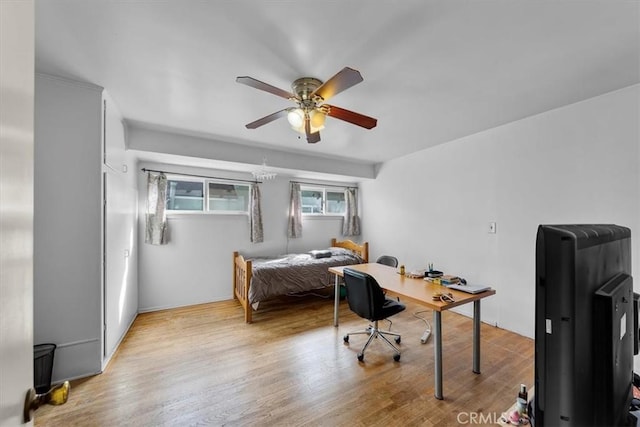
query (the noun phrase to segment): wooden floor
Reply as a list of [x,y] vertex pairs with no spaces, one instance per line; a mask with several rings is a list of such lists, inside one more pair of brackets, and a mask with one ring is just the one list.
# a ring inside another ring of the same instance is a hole
[[[472,374],[472,320],[464,316],[447,312],[443,316],[444,401],[434,399],[433,342],[420,343],[425,323],[413,315],[423,308],[409,302],[405,311],[393,317],[393,330],[402,333],[402,360],[394,363],[391,350],[378,339],[366,351],[364,364],[355,358],[367,337],[354,335],[347,346],[342,338],[345,332],[364,328],[367,322],[350,312],[345,302],[341,303],[339,328],[333,327],[333,299],[307,296],[283,298],[261,305],[252,324],[244,324],[242,308],[234,300],[139,315],[104,374],[72,382],[69,400],[64,406],[45,406],[36,412],[36,426],[198,426],[213,425],[300,426],[383,426],[398,425],[449,426],[481,420],[496,420],[514,401],[521,383],[533,386],[533,340],[484,324],[482,324],[482,374]],[[432,312],[422,313],[431,322]]]

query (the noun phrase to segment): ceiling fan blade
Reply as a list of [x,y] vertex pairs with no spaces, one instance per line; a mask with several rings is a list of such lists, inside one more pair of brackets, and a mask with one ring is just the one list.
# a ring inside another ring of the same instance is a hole
[[335,106],[325,104],[323,105],[329,107],[327,115],[362,127],[367,129],[371,129],[377,126],[377,119]]
[[343,91],[363,81],[363,79],[359,71],[348,67],[345,67],[335,75],[328,80],[314,91],[313,95],[318,95],[326,100]]
[[316,143],[320,141],[320,133],[318,130],[317,132],[311,133],[307,133],[307,142],[310,143]]
[[261,118],[257,120],[246,125],[246,128],[250,129],[254,129],[264,125],[284,116],[288,113],[288,109],[281,110]]
[[240,76],[236,78],[236,82],[261,90],[265,91],[280,97],[287,99],[297,99],[296,95],[293,94],[287,91],[247,76]]

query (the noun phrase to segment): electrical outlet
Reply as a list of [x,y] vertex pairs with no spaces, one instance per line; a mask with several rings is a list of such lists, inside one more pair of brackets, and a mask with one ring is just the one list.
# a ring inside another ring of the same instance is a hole
[[495,234],[497,229],[496,228],[496,222],[490,222],[489,224],[488,233],[493,234]]

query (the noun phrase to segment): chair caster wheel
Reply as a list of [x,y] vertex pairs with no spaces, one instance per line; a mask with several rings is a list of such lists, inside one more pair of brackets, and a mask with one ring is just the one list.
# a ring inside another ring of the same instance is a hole
[[401,342],[401,337],[399,336],[395,338],[395,342],[398,344],[402,343]]
[[364,359],[364,354],[362,353],[358,353],[357,357],[358,361],[362,362]]
[[393,357],[394,361],[398,362],[400,359],[401,355],[398,353],[399,354],[395,354]]
[[345,343],[349,343],[349,336],[347,335],[346,334],[343,338],[343,339]]

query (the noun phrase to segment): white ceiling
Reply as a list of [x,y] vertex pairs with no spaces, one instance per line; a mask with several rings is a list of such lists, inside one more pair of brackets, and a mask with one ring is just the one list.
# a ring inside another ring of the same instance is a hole
[[[38,0],[36,4],[36,70],[104,86],[130,123],[162,127],[215,140],[323,156],[371,162],[380,162],[640,82],[640,1],[599,0],[402,0],[263,1],[253,0],[186,1]],[[289,91],[294,80],[305,75],[326,80],[347,65],[360,71],[365,81],[333,97],[329,103],[378,118],[378,126],[370,131],[329,117],[319,144],[310,145],[289,127],[284,118],[250,131],[243,125],[290,105],[289,101],[235,82],[235,77],[247,75]]]

